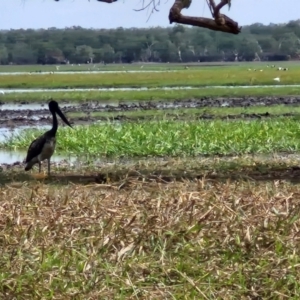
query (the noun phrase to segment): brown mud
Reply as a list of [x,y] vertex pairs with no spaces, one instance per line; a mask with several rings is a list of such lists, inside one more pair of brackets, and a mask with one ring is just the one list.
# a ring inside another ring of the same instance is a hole
[[201,169],[196,170],[166,169],[157,167],[155,170],[151,168],[143,167],[131,169],[126,168],[122,169],[112,169],[108,170],[94,169],[94,171],[79,171],[71,170],[67,167],[62,167],[63,163],[59,163],[50,177],[42,174],[38,174],[36,169],[30,173],[24,173],[22,163],[16,163],[10,166],[4,166],[0,175],[0,185],[7,184],[11,184],[18,185],[25,181],[41,181],[50,184],[59,184],[63,185],[71,183],[76,184],[89,184],[93,183],[109,185],[119,189],[128,187],[134,180],[135,184],[138,180],[142,184],[149,182],[165,184],[174,181],[196,180],[227,181],[229,180],[234,181],[268,181],[281,180],[288,181],[294,184],[300,184],[300,167],[296,165],[288,166],[268,165],[254,166],[250,167],[240,166],[240,168],[230,169],[209,170]]
[[46,162],[42,162],[42,173],[38,173],[38,167],[34,166],[29,172],[24,172],[24,165],[22,161],[0,164],[0,185],[11,182],[34,181],[41,180],[51,184],[65,184],[69,183],[84,184],[92,183],[105,184],[117,184],[122,185],[131,181],[152,182],[166,183],[172,181],[197,180],[207,179],[220,181],[233,180],[248,180],[261,181],[286,180],[295,183],[300,183],[300,154],[295,153],[281,152],[283,153],[266,154],[232,155],[227,155],[199,156],[187,158],[165,157],[151,157],[147,158],[143,157],[129,158],[131,157],[116,158],[100,157],[93,159],[85,157],[79,157],[75,160],[65,159],[59,159],[51,163],[51,177],[46,176]]
[[[261,97],[217,98],[205,97],[197,99],[192,99],[168,101],[147,101],[139,102],[112,101],[105,103],[104,102],[90,101],[76,104],[65,100],[61,105],[62,109],[66,114],[70,114],[70,122],[76,124],[88,124],[97,121],[107,121],[108,116],[95,116],[90,113],[98,113],[112,112],[116,115],[109,117],[110,120],[123,121],[131,121],[146,120],[154,117],[150,115],[140,116],[129,116],[121,115],[125,112],[143,111],[152,110],[160,110],[165,111],[165,116],[169,116],[176,119],[186,119],[192,117],[187,113],[181,113],[175,116],[167,111],[176,109],[201,108],[211,108],[222,107],[226,108],[235,107],[268,106],[281,105],[292,106],[296,106],[300,105],[300,97],[292,96],[279,97],[271,96],[269,97]],[[22,101],[21,103],[15,103],[16,108],[10,109],[5,109],[5,105],[9,105],[11,103],[0,103],[0,128],[14,128],[22,126],[32,126],[47,125],[51,124],[51,116],[44,102],[39,108],[30,109],[31,103]],[[244,113],[233,115],[227,115],[217,116],[202,112],[198,114],[193,114],[193,118],[198,119],[252,119],[269,118],[274,116],[268,112],[257,114]],[[298,114],[290,113],[275,116],[296,116]]]

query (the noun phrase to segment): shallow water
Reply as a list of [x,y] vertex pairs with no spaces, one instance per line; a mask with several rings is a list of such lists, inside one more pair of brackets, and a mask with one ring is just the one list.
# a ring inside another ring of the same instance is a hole
[[[123,158],[89,157],[88,155],[79,157],[80,156],[64,155],[54,153],[50,162],[57,163],[64,161],[66,164],[73,165],[77,163],[81,164],[82,163],[84,164],[89,162],[95,165],[127,165],[139,163],[140,164],[144,162],[147,166],[150,162],[155,163],[162,163],[175,160],[174,158],[166,157],[151,157],[147,158],[143,157]],[[206,163],[218,162],[223,161],[235,161],[241,158],[246,158],[256,160],[263,162],[282,161],[300,161],[300,154],[298,153],[290,154],[282,153],[272,154],[266,154],[246,155],[236,156],[236,155],[221,157],[217,156],[213,156],[209,157],[200,155],[191,159],[198,161],[202,161]],[[26,151],[16,151],[6,150],[0,149],[0,164],[12,164],[18,162],[23,162],[26,156]]]
[[[0,150],[0,164],[12,164],[16,162],[23,162],[23,161],[26,157],[26,151],[14,151],[4,150]],[[59,162],[63,160],[67,161],[69,163],[74,163],[77,159],[74,157],[70,157],[72,156],[54,154],[51,159],[51,162]]]
[[[62,155],[55,152],[50,161],[58,163],[62,161],[66,162],[66,163],[71,165],[77,163],[75,162],[82,163],[87,163],[112,165],[116,164],[118,165],[122,164],[123,165],[133,164],[139,161],[143,161],[147,162],[151,161],[156,162],[160,162],[168,160],[168,158],[159,157],[147,158],[143,158],[139,157],[135,158],[118,158],[96,157],[87,155],[83,156],[67,155],[68,154]],[[16,151],[0,149],[0,164],[12,164],[18,162],[23,162],[26,157],[27,153],[26,151]]]
[[[0,92],[7,93],[27,93],[48,92],[80,92],[101,91],[138,91],[159,90],[180,90],[195,89],[199,89],[199,87],[192,87],[186,86],[188,87],[166,87],[150,88],[146,87],[134,88],[127,87],[113,88],[67,88],[47,89],[37,88],[27,89],[7,89],[3,88]],[[0,95],[0,100],[1,98],[1,93]]]
[[0,72],[0,76],[15,75],[43,75],[56,74],[54,75],[61,74],[96,74],[115,73],[159,73],[172,72],[176,72],[179,70],[121,70],[123,71],[117,70],[113,70],[109,71],[57,71],[45,71],[41,72],[37,71],[27,72]]
[[[0,128],[0,142],[2,143],[19,134],[24,130],[29,129],[45,129],[45,131],[51,128],[51,125],[41,125],[35,126],[29,125],[31,126],[17,126],[13,128],[3,127]],[[23,160],[26,156],[26,152],[24,151],[18,151],[4,150],[0,149],[0,164],[5,163],[13,163],[19,161],[23,161]],[[23,157],[22,159],[19,157]],[[30,118],[33,119],[34,117]]]
[[[18,151],[6,150],[0,149],[0,164],[11,164],[17,162],[23,162],[26,156],[27,152],[25,151]],[[27,129],[44,129],[46,130],[51,128],[51,125],[41,125],[37,126],[23,126],[12,128],[0,128],[0,142],[2,142],[9,139],[10,138],[14,135],[18,135],[22,130]],[[54,153],[54,154],[51,160],[53,162],[59,162],[65,159],[68,163],[72,163],[76,161],[76,157],[72,157],[67,155],[59,155]]]
[[[20,104],[9,103],[1,105],[0,106],[0,111],[7,110],[37,110],[44,109],[48,110],[48,105],[46,104],[31,103],[27,104]],[[71,107],[78,106],[78,104],[76,103],[70,103],[68,104],[60,104],[60,106],[62,109],[67,107]]]
[[209,89],[240,89],[245,88],[243,89],[256,88],[287,88],[285,87],[295,88],[300,87],[300,84],[296,84],[294,85],[254,85],[246,86],[248,85],[242,86],[201,86],[197,87],[187,86],[163,87],[151,88],[146,87],[134,88],[128,88],[123,87],[117,88],[68,88],[46,89],[34,89],[36,88],[28,89],[6,89],[4,88],[0,90],[0,101],[1,99],[1,93],[27,93],[50,92],[79,92],[102,91],[140,91],[163,90],[186,90]]
[[51,128],[51,125],[40,125],[38,126],[20,126],[13,128],[8,128],[6,127],[0,128],[0,142],[3,142],[8,139],[15,135],[17,135],[22,131],[26,129],[44,129],[46,130]]

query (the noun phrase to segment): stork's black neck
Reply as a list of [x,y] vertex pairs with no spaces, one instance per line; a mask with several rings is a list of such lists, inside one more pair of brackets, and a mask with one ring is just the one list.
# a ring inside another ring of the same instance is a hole
[[51,110],[51,113],[53,118],[53,122],[51,130],[49,132],[50,135],[54,137],[55,137],[58,127],[58,122],[56,114],[57,113],[53,110]]

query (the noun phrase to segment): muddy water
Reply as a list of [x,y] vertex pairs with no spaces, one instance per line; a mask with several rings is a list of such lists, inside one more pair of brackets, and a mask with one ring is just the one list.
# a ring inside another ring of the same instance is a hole
[[151,88],[144,87],[136,88],[127,88],[123,87],[117,88],[68,88],[46,89],[5,89],[1,89],[0,94],[0,101],[1,99],[1,93],[27,93],[50,92],[79,92],[102,91],[140,91],[163,90],[185,90],[208,89],[238,89],[245,88],[243,89],[256,88],[280,88],[289,87],[293,88],[300,87],[300,84],[293,85],[252,85],[246,86],[248,85],[242,86],[201,86],[197,87],[187,86],[163,87]]
[[[77,157],[70,155],[55,154],[51,157],[51,162],[65,166],[85,165],[90,165],[91,164],[98,167],[115,165],[119,166],[121,165],[125,166],[145,163],[148,165],[150,163],[162,163],[174,161],[174,158],[168,157],[153,157],[147,158],[143,157],[123,158],[90,157],[86,156],[81,157]],[[289,162],[294,161],[296,162],[300,160],[300,153],[274,153],[272,154],[259,154],[253,155],[249,154],[239,156],[235,155],[221,156],[213,156],[209,157],[200,155],[192,158],[193,160],[202,161],[206,164],[208,163],[224,161],[229,162],[238,160],[241,158],[264,162],[271,162],[275,159],[276,161]],[[26,155],[26,151],[9,151],[0,149],[0,165],[4,166],[23,165]],[[45,169],[45,161],[43,164]]]
[[[21,162],[21,164],[26,157],[26,151],[12,151],[0,149],[0,164],[13,164],[17,162]],[[63,160],[70,164],[74,163],[77,159],[74,157],[55,154],[54,154],[51,159],[51,162],[60,162]]]
[[[0,149],[0,165],[3,164],[13,164],[17,162],[21,162],[22,163],[26,156],[27,152],[25,151],[16,151]],[[21,131],[25,129],[45,129],[45,131],[51,128],[51,126],[49,125],[41,125],[37,126],[23,126],[12,128],[0,128],[0,142],[7,140],[13,136],[16,135],[20,134]],[[50,160],[54,162],[59,162],[63,160],[67,161],[69,163],[73,163],[77,160],[75,159],[77,158],[66,155],[64,155],[54,154],[52,159]]]
[[[262,97],[247,96],[243,97],[201,97],[194,99],[155,101],[87,101],[83,103],[74,103],[66,100],[60,105],[64,113],[66,113],[73,125],[88,125],[95,122],[106,123],[108,120],[118,122],[150,120],[152,114],[135,116],[123,115],[123,112],[136,111],[142,111],[146,110],[151,111],[160,110],[165,112],[164,115],[171,116],[175,112],[168,113],[168,110],[196,108],[231,107],[241,107],[246,108],[254,106],[262,106],[266,107],[275,105],[296,106],[300,106],[300,97],[294,96],[282,96],[278,97],[274,96]],[[0,135],[3,129],[7,134],[8,128],[24,127],[25,124],[28,127],[37,127],[40,125],[48,125],[52,123],[52,118],[49,112],[47,103],[38,103],[28,104],[24,102],[11,104],[0,102]],[[234,119],[251,119],[277,117],[279,116],[266,111],[262,113],[248,113],[246,110],[238,114],[227,114],[221,117],[202,110],[195,117],[201,119],[210,119],[221,118],[225,120]],[[299,116],[298,112],[293,113],[292,108],[290,112],[280,114],[280,116],[285,117]],[[177,118],[187,119],[188,113],[183,111]],[[114,112],[114,115],[105,115],[104,112]],[[97,112],[102,113],[97,116]]]
[[[0,111],[13,111],[32,110],[39,110],[44,109],[48,111],[48,105],[46,104],[33,103],[23,104],[10,103],[6,103],[1,105],[0,106]],[[70,103],[68,104],[60,104],[60,106],[63,110],[63,108],[74,107],[78,105],[79,104],[74,103]]]
[[49,92],[80,92],[101,91],[138,91],[159,90],[184,90],[195,89],[199,89],[199,87],[193,87],[188,86],[184,87],[166,87],[150,88],[146,87],[134,88],[127,87],[113,88],[68,88],[46,89],[41,89],[43,88],[35,89],[36,88],[28,89],[2,89],[0,90],[4,93],[28,93]]
[[50,126],[35,126],[37,127],[29,126],[19,126],[21,127],[12,128],[8,128],[6,127],[0,128],[0,142],[3,142],[10,139],[12,136],[17,135],[23,130],[25,129],[34,128],[50,128]]
[[[18,151],[6,150],[0,149],[0,164],[13,164],[17,162],[23,162],[26,156],[26,151]],[[37,129],[35,128],[42,129],[46,129],[44,130],[50,129],[51,125],[41,125],[37,126],[23,126],[12,128],[0,128],[0,142],[7,140],[13,136],[19,134],[22,130],[31,128],[32,129]],[[63,155],[54,154],[53,157],[52,161],[55,162],[59,162],[63,160],[65,160],[70,163],[76,162],[76,158],[67,156],[68,155],[62,156]]]
[[[59,163],[64,162],[64,164],[73,165],[77,163],[82,164],[91,163],[95,165],[115,165],[113,164],[121,165],[119,164],[125,165],[132,164],[143,161],[148,162],[150,161],[155,162],[160,162],[168,160],[168,158],[159,157],[155,158],[143,158],[139,157],[135,158],[116,158],[96,157],[88,156],[90,155],[82,156],[62,155],[58,153],[54,153],[51,159],[51,163]],[[23,164],[26,157],[26,151],[16,151],[6,150],[0,149],[0,165],[11,165],[19,163]]]
[[36,75],[63,74],[96,74],[115,73],[157,73],[174,72],[178,72],[178,70],[125,70],[121,71],[115,70],[116,71],[113,70],[109,71],[62,71],[54,72],[56,71],[41,72],[37,71],[31,72],[0,72],[0,76],[19,75]]

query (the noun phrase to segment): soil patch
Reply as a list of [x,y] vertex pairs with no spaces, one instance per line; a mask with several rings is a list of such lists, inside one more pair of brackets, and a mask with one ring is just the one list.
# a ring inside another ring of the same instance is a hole
[[[92,101],[74,105],[66,100],[60,105],[65,113],[84,113],[84,116],[74,116],[70,118],[72,123],[81,124],[88,124],[97,121],[107,121],[107,116],[91,116],[91,112],[112,112],[121,114],[110,118],[110,120],[123,121],[134,121],[151,119],[152,115],[138,116],[125,116],[121,113],[132,111],[163,110],[168,115],[180,119],[190,118],[190,114],[181,114],[175,117],[174,115],[168,114],[168,110],[179,108],[189,109],[190,108],[234,107],[269,106],[279,105],[296,106],[300,105],[300,97],[290,96],[284,97],[253,97],[231,98],[215,98],[205,97],[198,99],[192,99],[168,101],[129,102],[119,102],[119,101],[107,103]],[[21,109],[1,110],[0,115],[0,127],[14,128],[21,126],[34,126],[51,124],[51,117],[46,105],[40,109]],[[242,118],[255,119],[259,118],[272,117],[272,114],[267,112],[260,114],[244,114],[216,116],[202,113],[194,114],[194,117],[198,119],[238,119]],[[287,114],[282,114],[282,116],[294,116],[298,114],[289,113]],[[26,102],[22,102],[19,106],[30,104]],[[68,107],[63,105],[68,103]]]
[[241,166],[233,170],[231,169],[208,170],[204,168],[202,169],[189,169],[177,168],[165,169],[161,167],[154,168],[140,167],[131,168],[125,167],[121,169],[94,167],[92,171],[83,168],[80,172],[78,168],[72,170],[66,161],[62,161],[53,166],[52,177],[40,176],[36,169],[28,173],[23,171],[24,166],[20,161],[12,164],[1,164],[2,171],[0,175],[0,183],[4,184],[9,182],[26,181],[30,181],[39,179],[51,184],[63,184],[74,183],[87,184],[91,183],[106,184],[119,183],[119,188],[123,188],[132,181],[166,183],[174,181],[183,181],[188,180],[190,181],[206,179],[220,181],[226,181],[230,180],[237,181],[244,180],[257,181],[264,181],[285,180],[294,183],[300,183],[300,169],[299,165],[283,166],[268,164],[257,166]]

